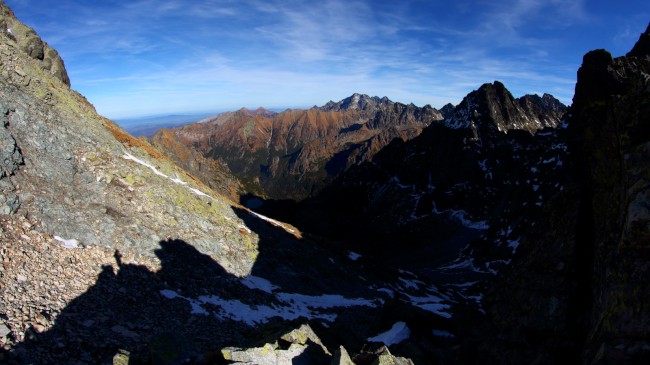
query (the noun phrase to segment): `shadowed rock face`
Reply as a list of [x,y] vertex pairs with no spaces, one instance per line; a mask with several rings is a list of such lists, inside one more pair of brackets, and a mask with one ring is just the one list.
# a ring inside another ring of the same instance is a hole
[[[318,195],[297,204],[280,201],[266,201],[259,209],[268,214],[277,215],[307,231],[342,240],[392,261],[397,260],[403,264],[431,268],[457,258],[462,248],[475,241],[466,251],[474,251],[477,265],[491,262],[494,267],[500,266],[512,253],[513,247],[535,221],[546,201],[562,190],[570,166],[566,142],[566,128],[558,128],[565,107],[550,95],[513,98],[501,83],[495,82],[470,93],[445,121],[431,123],[419,136],[407,141],[395,139],[373,156],[372,161],[358,164],[345,171]],[[408,250],[395,251],[395,241]]]
[[556,127],[566,111],[566,106],[549,94],[545,94],[541,97],[534,95],[528,95],[515,99],[500,81],[496,81],[492,84],[485,84],[465,97],[461,103],[455,108],[451,117],[445,119],[445,123],[452,128],[467,127],[472,119],[483,121],[477,126],[479,130],[495,129],[500,132],[507,132],[511,130],[525,130],[532,134],[539,129],[550,127]]
[[606,50],[594,50],[585,55],[578,76],[575,95],[568,119],[570,147],[574,162],[573,181],[545,210],[544,218],[522,244],[522,250],[512,266],[494,284],[485,301],[488,315],[494,327],[486,330],[498,334],[485,343],[485,351],[497,359],[507,353],[514,363],[537,361],[547,362],[570,361],[590,364],[613,363],[641,363],[650,356],[648,327],[650,323],[648,273],[648,244],[650,240],[650,215],[647,210],[650,166],[650,74],[649,29],[641,35],[639,42],[625,57],[613,58]]

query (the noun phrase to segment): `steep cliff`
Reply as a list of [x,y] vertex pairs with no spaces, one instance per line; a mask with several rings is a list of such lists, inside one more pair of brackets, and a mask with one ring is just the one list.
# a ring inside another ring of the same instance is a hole
[[595,50],[585,55],[578,76],[575,94],[568,119],[570,147],[576,169],[572,171],[573,183],[544,209],[544,218],[522,244],[513,266],[496,281],[485,301],[487,314],[495,328],[489,329],[497,335],[484,347],[496,359],[508,354],[511,363],[533,362],[540,363],[570,361],[588,364],[623,363],[641,363],[648,358],[649,319],[648,252],[650,215],[648,211],[650,120],[650,76],[649,27],[626,57],[613,58],[606,50]]

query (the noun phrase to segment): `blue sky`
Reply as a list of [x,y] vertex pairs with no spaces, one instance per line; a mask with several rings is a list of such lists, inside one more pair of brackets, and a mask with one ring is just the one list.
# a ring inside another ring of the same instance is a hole
[[74,89],[85,95],[100,113],[110,118],[122,118],[148,115],[229,110],[262,106],[270,108],[307,107],[345,98],[355,92],[388,97],[394,101],[439,107],[448,102],[459,103],[465,95],[487,81],[501,80],[516,97],[530,93],[551,93],[567,104],[571,102],[577,70],[585,52],[604,47],[617,57],[629,51],[650,20],[650,2],[645,0],[592,1],[585,0],[384,1],[329,0],[311,1],[275,0],[229,0],[195,1],[167,0],[96,1],[50,0],[5,0],[20,20],[32,27],[63,56]]

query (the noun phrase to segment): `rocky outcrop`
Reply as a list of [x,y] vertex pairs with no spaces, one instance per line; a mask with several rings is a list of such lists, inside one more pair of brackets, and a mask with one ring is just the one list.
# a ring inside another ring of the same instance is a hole
[[[36,60],[40,68],[54,76],[66,85],[70,86],[70,81],[63,61],[56,50],[51,47],[46,43],[36,34],[34,30],[28,27],[16,19],[12,11],[5,4],[0,4],[0,31],[8,38],[15,42],[19,49],[35,60]],[[29,78],[19,74],[24,78],[23,82],[29,82]],[[2,77],[6,78],[9,74],[6,69],[2,72],[7,74]]]
[[444,119],[450,118],[453,114],[455,107],[453,104],[449,103],[447,104],[445,104],[440,110],[441,114],[443,115]]
[[305,324],[276,338],[272,337],[270,341],[266,341],[261,347],[241,348],[228,347],[221,350],[221,354],[225,360],[233,364],[248,365],[266,364],[271,365],[312,364],[329,364],[332,355],[314,332],[309,325]]
[[298,200],[314,195],[341,173],[351,166],[368,160],[395,137],[407,140],[415,137],[430,123],[444,118],[439,112],[430,106],[420,107],[391,102],[388,98],[370,97],[366,95],[355,94],[337,103],[331,102],[320,108],[316,107],[306,110],[289,110],[276,114],[260,109],[256,111],[242,110],[223,114],[197,123],[171,130],[180,143],[193,146],[207,156],[225,161],[236,176],[240,178],[249,192],[262,196],[278,199],[293,199]]
[[[203,250],[212,254],[234,273],[244,275],[249,272],[256,255],[257,236],[241,233],[241,221],[232,210],[230,203],[166,159],[149,145],[130,136],[113,123],[98,115],[85,98],[70,89],[67,80],[43,65],[48,53],[48,47],[30,30],[16,20],[4,4],[0,4],[5,32],[0,32],[0,62],[3,71],[0,80],[0,154],[2,171],[0,176],[1,204],[0,210],[4,213],[18,212],[36,219],[42,232],[68,240],[75,240],[82,246],[94,245],[121,249],[152,256],[160,241],[169,237],[183,237]],[[39,50],[42,45],[44,57]]]
[[324,111],[358,110],[372,111],[391,106],[394,103],[386,97],[380,98],[375,96],[373,97],[363,94],[354,93],[354,94],[338,102],[330,101],[321,107],[319,108]]

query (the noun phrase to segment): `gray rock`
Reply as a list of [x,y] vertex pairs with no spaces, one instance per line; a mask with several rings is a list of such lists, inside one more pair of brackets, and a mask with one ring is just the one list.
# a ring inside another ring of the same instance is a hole
[[282,340],[295,344],[307,345],[310,341],[321,348],[324,353],[331,356],[331,354],[327,348],[323,344],[319,338],[308,324],[303,324],[298,328],[289,332],[281,337]]
[[0,338],[4,338],[8,336],[11,332],[10,328],[3,322],[0,322]]
[[378,357],[370,365],[414,365],[414,363],[409,359],[395,356],[391,354],[388,348],[384,346],[384,347],[380,348],[377,352]]
[[113,365],[128,365],[130,361],[130,353],[125,350],[121,350],[113,357],[112,361]]
[[262,346],[250,348],[240,348],[230,347],[222,349],[221,352],[224,358],[237,364],[269,364],[276,365],[326,364],[330,362],[331,354],[308,324],[304,324],[300,327],[280,336],[280,340],[284,341],[289,343],[288,347],[282,348],[276,339],[271,339]]
[[342,346],[340,346],[334,353],[333,357],[332,358],[331,365],[354,365],[354,363],[348,353],[346,349]]

